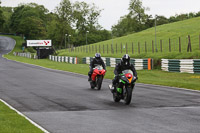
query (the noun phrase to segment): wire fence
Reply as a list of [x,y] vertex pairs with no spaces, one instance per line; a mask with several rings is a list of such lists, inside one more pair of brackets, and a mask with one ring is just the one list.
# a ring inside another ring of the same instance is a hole
[[122,53],[135,54],[154,53],[158,53],[177,52],[191,52],[195,50],[200,50],[200,35],[197,36],[193,35],[192,36],[188,35],[189,36],[181,36],[177,38],[161,39],[158,38],[158,41],[152,40],[144,41],[145,40],[135,42],[123,43],[99,44],[86,45],[75,47],[72,45],[69,46],[71,47],[67,49],[67,52],[71,52],[90,53],[97,53],[97,52],[105,54],[118,54]]

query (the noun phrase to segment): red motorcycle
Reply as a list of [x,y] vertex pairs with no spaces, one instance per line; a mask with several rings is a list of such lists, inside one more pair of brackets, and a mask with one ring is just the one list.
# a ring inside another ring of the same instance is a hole
[[96,86],[99,91],[101,88],[102,83],[104,76],[106,72],[103,68],[102,66],[98,65],[94,68],[93,67],[93,72],[91,76],[92,81],[91,79],[90,83],[91,87],[93,90]]

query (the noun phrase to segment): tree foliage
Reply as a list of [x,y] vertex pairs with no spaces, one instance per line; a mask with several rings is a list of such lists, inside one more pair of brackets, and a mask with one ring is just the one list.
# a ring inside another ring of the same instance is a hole
[[120,36],[136,32],[143,30],[148,27],[145,26],[145,22],[147,22],[148,16],[149,15],[145,14],[145,10],[148,9],[142,6],[142,2],[139,0],[130,0],[129,7],[129,11],[128,15],[126,15],[120,18],[120,20],[117,25],[112,26],[112,31],[115,36]]
[[98,9],[94,4],[90,5],[84,2],[75,2],[73,7],[74,7],[73,13],[74,15],[74,25],[76,30],[75,35],[78,39],[74,40],[75,45],[86,44],[86,32],[89,31],[88,38],[88,43],[94,43],[99,41],[103,41],[106,37],[105,37],[107,34],[104,35],[103,33],[105,33],[105,30],[101,30],[101,26],[98,23],[98,19],[100,15],[101,10]]
[[[59,5],[55,8],[54,12],[49,12],[44,6],[33,3],[25,4],[21,4],[17,7],[15,7],[12,13],[9,18],[8,27],[12,30],[10,31],[17,34],[21,34],[25,35],[27,39],[51,39],[54,46],[61,48],[65,48],[66,41],[70,40],[70,44],[77,45],[86,45],[86,32],[89,31],[87,34],[88,40],[88,44],[106,40],[111,38],[109,31],[105,30],[99,25],[98,21],[101,11],[101,10],[97,8],[94,4],[88,4],[84,2],[77,2],[73,3],[69,0],[62,0]],[[5,9],[5,12],[8,13],[8,9]]]
[[72,30],[72,23],[74,20],[72,19],[74,19],[72,15],[73,10],[72,7],[72,2],[71,4],[70,0],[62,0],[60,4],[56,7],[57,21],[58,21],[57,24],[59,25],[56,30],[60,30],[59,31],[55,31],[59,34],[60,43],[60,47],[62,47],[64,43],[66,34],[71,35],[73,31]]
[[5,20],[2,9],[1,8],[1,0],[0,2],[0,30],[1,32],[3,28],[3,24],[5,23]]
[[26,37],[29,39],[43,39],[40,37],[45,37],[46,33],[44,25],[44,21],[43,23],[42,19],[39,18],[34,16],[30,16],[32,17],[27,17],[22,20],[21,21],[18,26],[18,31],[19,33],[23,33],[25,36]]
[[21,5],[15,8],[14,7],[14,11],[10,19],[10,26],[12,30],[18,34],[23,34],[29,39],[40,39],[45,37],[46,33],[46,14],[48,11],[44,6],[35,4],[36,3],[31,3],[29,4]]
[[169,23],[168,19],[166,17],[162,16],[158,16],[156,17],[157,21],[156,19],[157,23],[157,25],[160,25]]
[[129,6],[128,10],[129,8],[129,15],[136,20],[141,23],[146,21],[147,15],[145,13],[146,8],[144,6],[143,8],[142,1],[138,0],[130,0]]
[[9,25],[10,21],[9,21],[11,16],[13,12],[12,10],[14,9],[11,7],[1,7],[2,11],[3,11],[4,21],[3,25],[1,26],[3,27],[1,31],[2,32],[9,33],[11,31]]

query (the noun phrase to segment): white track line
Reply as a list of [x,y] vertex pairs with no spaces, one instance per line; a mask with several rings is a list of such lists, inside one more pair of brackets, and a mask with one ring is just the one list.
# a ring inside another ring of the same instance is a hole
[[13,110],[26,119],[35,126],[42,130],[44,133],[50,133],[48,131],[39,125],[29,118],[17,110],[6,102],[4,100],[0,99],[0,101],[4,103],[6,105],[11,109]]
[[196,92],[200,93],[200,90],[195,90],[184,88],[180,88],[168,86],[158,85],[151,84],[137,83],[139,86],[145,86],[145,87],[149,85],[157,87],[163,87],[176,89],[180,90],[189,91]]

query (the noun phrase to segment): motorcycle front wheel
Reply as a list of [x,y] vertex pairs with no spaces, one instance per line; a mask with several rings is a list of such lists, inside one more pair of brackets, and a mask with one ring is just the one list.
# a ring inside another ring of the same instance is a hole
[[93,82],[95,81],[90,81],[91,90],[92,89],[96,88],[95,87],[94,83]]
[[126,105],[129,105],[131,101],[132,97],[132,88],[131,87],[127,87],[126,90],[124,100]]
[[101,88],[102,83],[103,79],[103,77],[102,76],[98,76],[97,79],[97,89],[100,90]]

